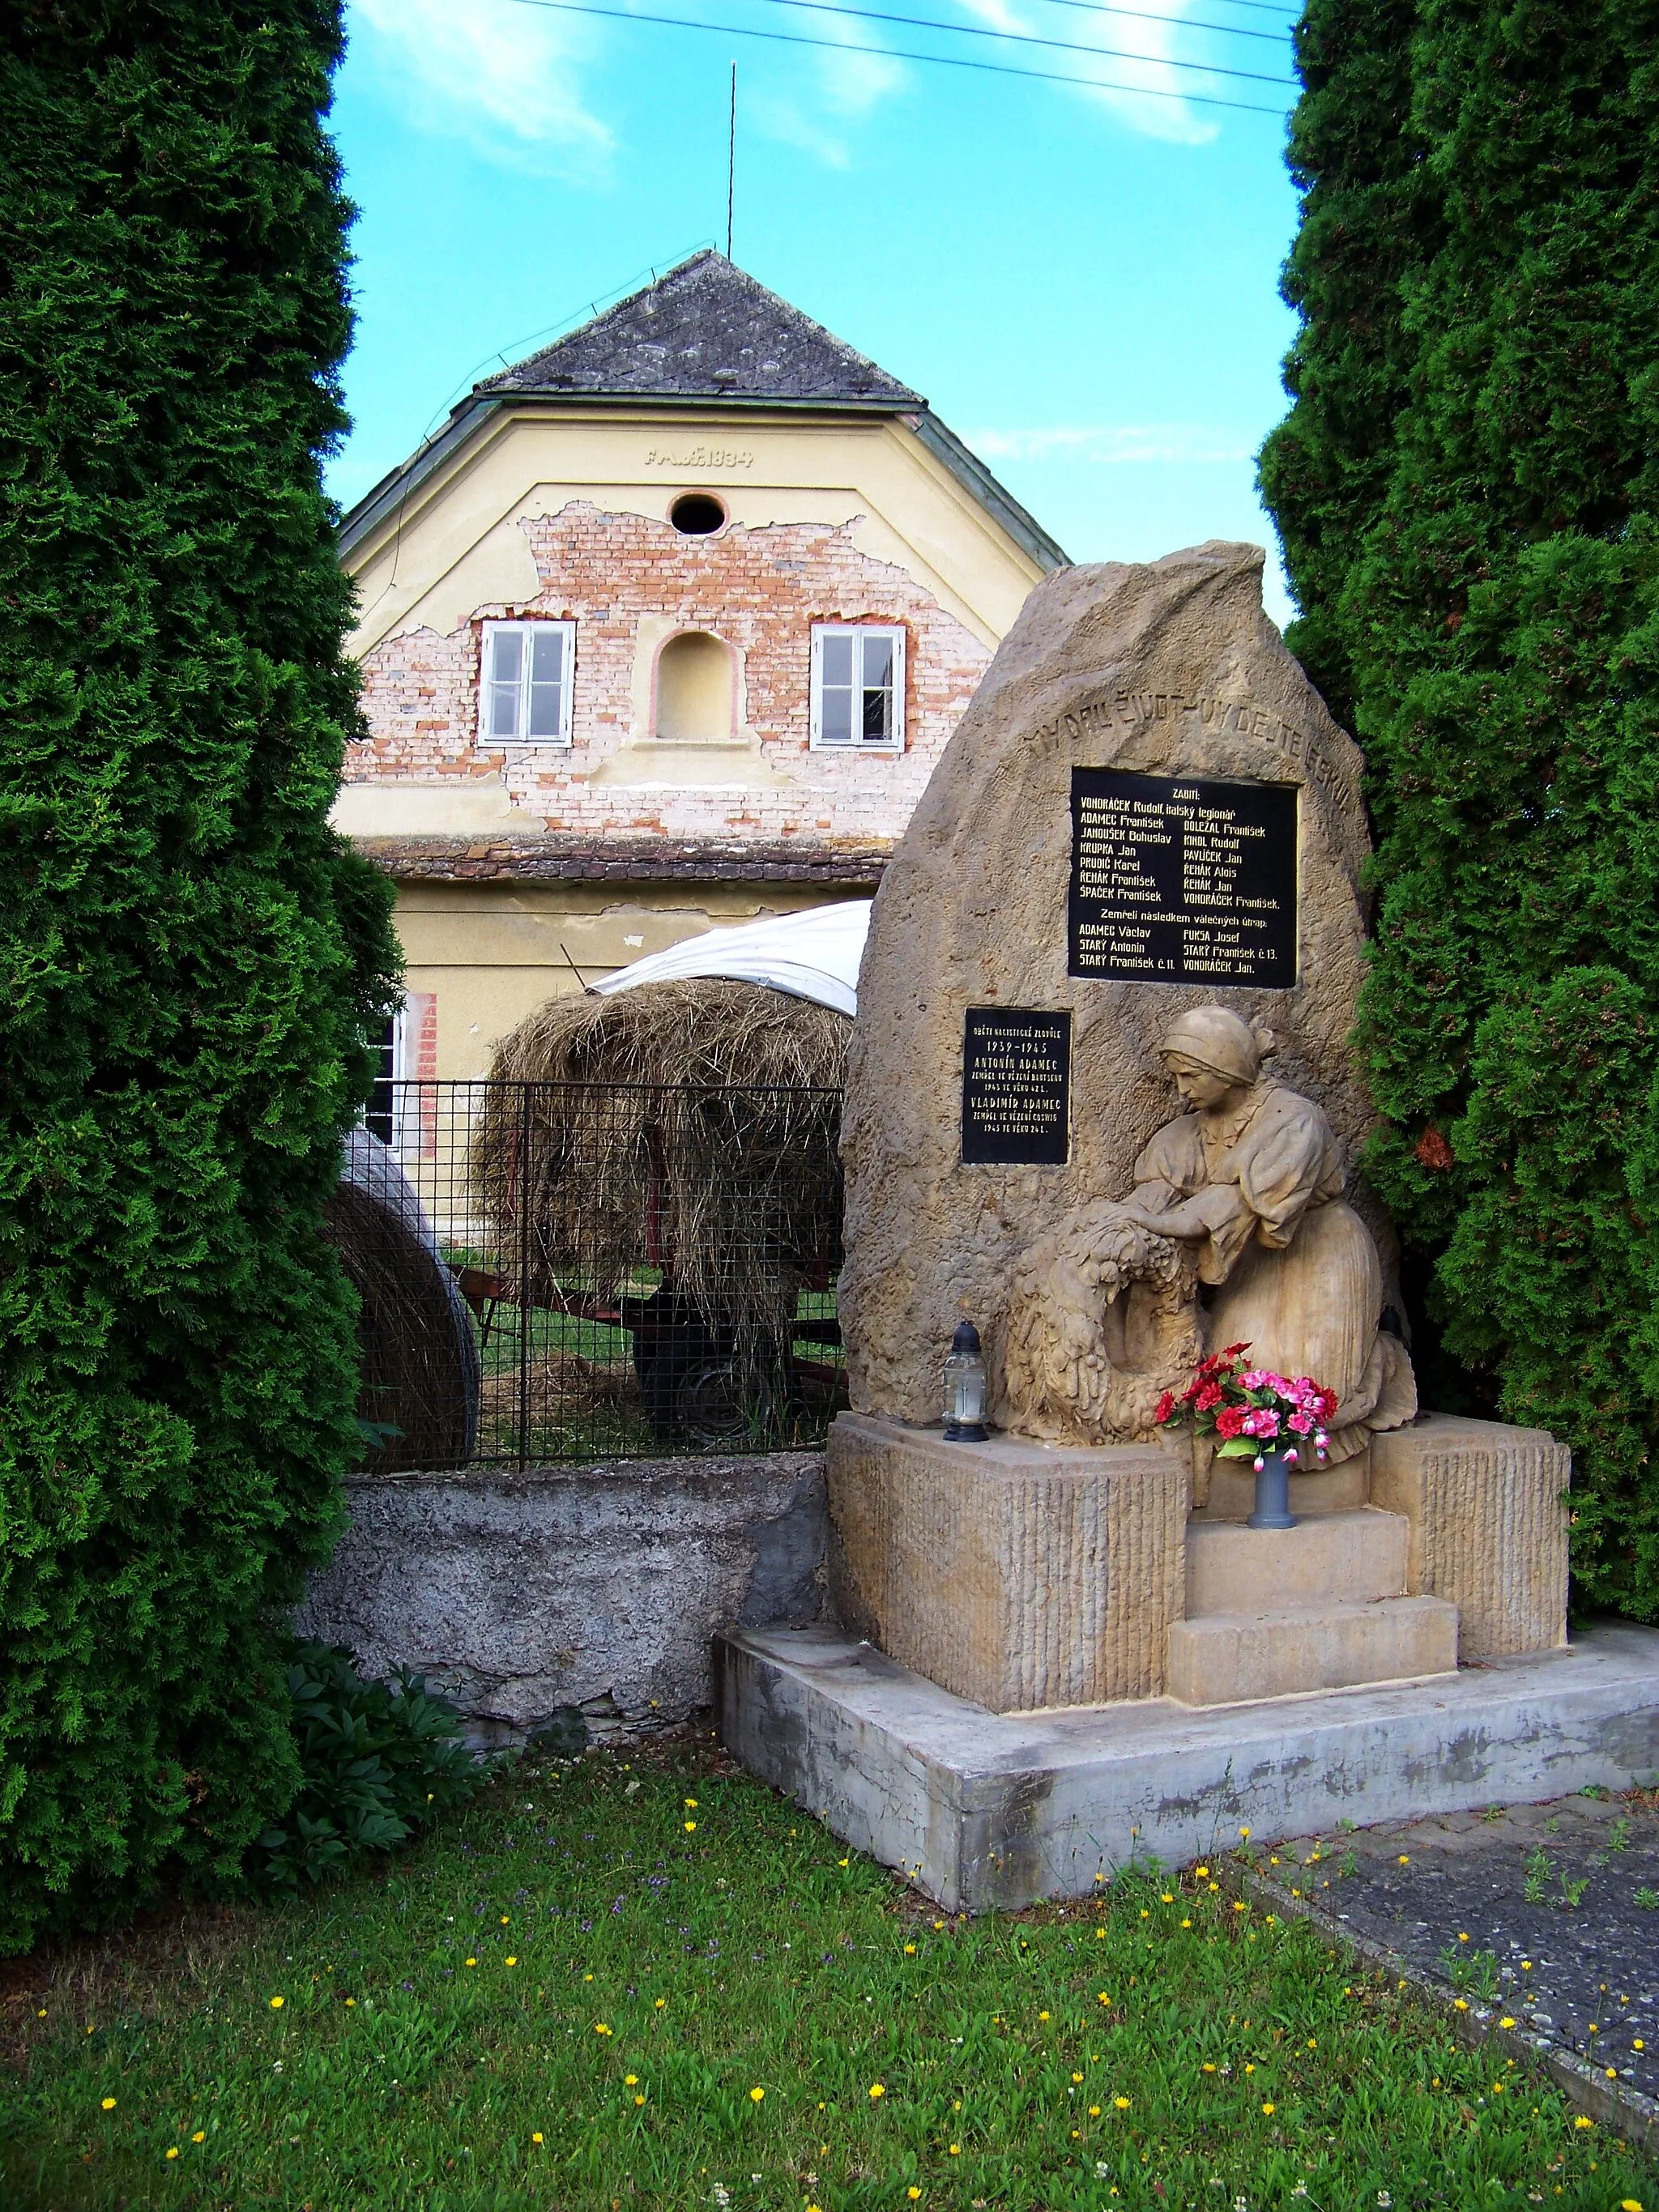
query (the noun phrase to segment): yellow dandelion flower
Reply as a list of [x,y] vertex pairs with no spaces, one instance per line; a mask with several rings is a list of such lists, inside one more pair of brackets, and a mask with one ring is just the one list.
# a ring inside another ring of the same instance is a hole
[[1175,1901],[1171,1893],[1162,1893],[1160,1901],[1165,1903],[1170,1903]]
[[1644,2212],[1640,2201],[1631,2197],[1627,2197],[1620,2201],[1620,2212]]
[[1396,1863],[1403,1866],[1410,1863],[1409,1854],[1400,1854]]
[[1264,2115],[1272,2116],[1275,2111],[1275,2105],[1271,2101],[1264,2101],[1261,2108]]
[[1109,2005],[1111,2001],[1108,1993],[1103,1990],[1097,1993],[1097,2002],[1103,2005]]
[[665,2008],[666,2002],[665,1999],[659,1997],[654,2001],[653,2009],[661,2009]]
[[[464,1962],[465,1966],[468,1968],[475,1968],[477,1963],[475,1956],[468,1956]],[[591,1976],[585,1978],[592,1979]]]
[[1265,1924],[1270,1927],[1275,1924],[1275,1916],[1269,1914],[1265,1917]]
[[688,1820],[684,1824],[684,1831],[688,1833],[695,1832],[697,1826],[696,1821]]
[[1247,2075],[1253,2075],[1256,2069],[1255,2063],[1251,2062],[1246,2063],[1243,2070]]
[[274,2010],[282,2008],[285,2002],[284,1997],[279,1994],[270,1997],[269,2001],[270,2008]]
[[1184,1929],[1191,1929],[1192,1924],[1190,1918],[1183,1918],[1179,1925]]
[[166,2158],[170,2160],[178,2158],[179,2154],[179,2147],[174,2146],[168,2148],[166,2154]]
[[1609,2067],[1605,2069],[1606,2078],[1612,2080],[1617,2080],[1617,2069],[1613,2067]]
[[915,1955],[916,1952],[916,1947],[915,1943],[907,1943],[903,1948],[906,1955]]
[[1194,1867],[1194,1871],[1195,1878],[1206,1881],[1209,1877],[1210,1870],[1206,1864],[1199,1864]]
[[1105,1929],[1097,1927],[1095,1932],[1097,1940],[1105,1940],[1107,1932]]
[[884,2085],[879,2081],[870,2086],[868,2093],[869,2098],[872,2100],[878,2100],[885,2095]]
[[1574,2125],[1576,2130],[1584,2131],[1593,2129],[1595,2123],[1589,2118],[1581,2114],[1575,2118]]
[[101,2109],[106,2112],[116,2108],[117,2100],[112,2096],[106,2096],[101,2101]]
[[635,2094],[634,2102],[636,2107],[642,2106],[647,2100],[644,2093]]
[[356,1999],[348,1996],[345,2000],[346,2006],[349,2008],[355,2008],[356,2005]]
[[1206,2062],[1201,2064],[1200,2071],[1208,2074],[1212,2074],[1217,2070],[1214,2063]]
[[1125,2111],[1130,2108],[1131,2101],[1127,2097],[1119,2095],[1113,2100],[1115,2108],[1120,2111]]
[[1248,1907],[1245,1902],[1241,1900],[1234,1900],[1232,1909],[1237,1912],[1242,1912],[1247,1911]]
[[1242,1839],[1248,1840],[1251,1833],[1250,1828],[1247,1826],[1239,1827],[1238,1832]]
[[683,1801],[685,1808],[694,1810],[698,1808],[698,1800],[694,1797],[687,1797]]
[[751,2088],[749,2094],[751,2102],[757,2105],[763,2100],[765,2094],[763,2087],[757,2086]]
[[1038,2015],[1039,2021],[1046,2022],[1051,2018],[1048,2010],[1041,2010]]
[[1468,2011],[1469,2008],[1467,2001],[1460,1997],[1454,2001],[1455,2008],[1464,2011]]
[[625,2087],[633,2087],[637,2086],[638,2076],[632,2073],[628,2073],[624,2078]]
[[1499,2026],[1504,2029],[1513,2029],[1516,2024],[1514,2016],[1505,2015],[1500,2019]]
[[196,2143],[202,2143],[205,2139],[205,2130],[198,2130],[192,2133],[191,2141]]
[[1470,1939],[1467,1932],[1460,1932],[1457,1939],[1459,1942],[1467,1943]]
[[948,2155],[956,2156],[960,2154],[960,2145],[952,2142],[947,2147]]
[[1316,2047],[1316,2038],[1310,2037],[1307,2040],[1307,2048],[1313,2049]]
[[601,2037],[611,2037],[614,2032],[610,2026],[601,2021],[594,2023],[593,2033]]
[[538,2145],[544,2143],[544,2136],[539,2132],[532,2133],[532,2143]]
[[914,2202],[921,2198],[921,2191],[918,2186],[912,2185],[908,2188],[907,2194],[909,2200]]
[[1102,2108],[1096,2104],[1088,2107],[1088,2113],[1090,2118],[1097,2118],[1101,2117]]
[[518,1963],[517,1956],[510,1955],[505,1959],[504,1965],[509,1968],[515,1967]]

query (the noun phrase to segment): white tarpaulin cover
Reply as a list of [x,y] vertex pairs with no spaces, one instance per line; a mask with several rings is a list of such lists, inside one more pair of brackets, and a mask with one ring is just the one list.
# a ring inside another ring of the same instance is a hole
[[591,988],[606,995],[657,981],[696,977],[711,977],[751,981],[824,1005],[850,1017],[857,1014],[857,980],[872,902],[861,899],[819,907],[752,924],[714,929],[630,963]]

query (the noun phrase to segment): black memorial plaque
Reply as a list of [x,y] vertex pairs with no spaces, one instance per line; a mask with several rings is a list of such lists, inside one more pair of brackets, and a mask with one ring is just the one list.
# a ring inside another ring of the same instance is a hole
[[1069,1078],[1071,1017],[1069,1012],[998,1007],[969,1007],[965,1015],[962,1112],[962,1158],[965,1164],[1064,1164],[1069,1157]]
[[1114,770],[1073,769],[1072,781],[1073,848],[1068,909],[1068,973],[1078,978],[1286,988],[1295,983],[1297,966],[1297,791],[1295,786],[1177,778]]

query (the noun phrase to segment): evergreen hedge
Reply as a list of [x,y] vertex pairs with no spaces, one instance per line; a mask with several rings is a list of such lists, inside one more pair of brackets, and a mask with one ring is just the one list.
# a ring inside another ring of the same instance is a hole
[[1295,404],[1262,465],[1316,664],[1335,670],[1366,756],[1377,837],[1376,934],[1360,1029],[1384,1126],[1368,1163],[1427,1279],[1430,1318],[1474,1392],[1509,1419],[1551,1428],[1575,1451],[1575,1570],[1581,1597],[1659,1620],[1659,9],[1627,0],[1417,0],[1407,48],[1411,100],[1398,144],[1414,166],[1411,234],[1376,270],[1364,312],[1386,335],[1352,349],[1350,178],[1364,154],[1321,130],[1354,83],[1399,69],[1399,9],[1312,3],[1300,33],[1309,82],[1296,129],[1307,213],[1287,282],[1306,319],[1290,369]]
[[353,1303],[318,1228],[346,1127],[372,1073],[365,1038],[395,999],[387,890],[325,825],[356,696],[341,642],[349,612],[319,469],[343,425],[336,371],[349,339],[344,203],[322,119],[341,40],[337,0],[27,0],[0,13],[0,921],[5,951],[0,1079],[0,1948],[122,1914],[167,1879],[223,1881],[299,1786],[282,1613],[336,1525],[340,1473],[355,1454]]

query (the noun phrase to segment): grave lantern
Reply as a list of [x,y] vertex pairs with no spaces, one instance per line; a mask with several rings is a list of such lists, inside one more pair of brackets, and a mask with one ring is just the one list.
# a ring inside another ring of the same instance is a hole
[[988,1433],[984,1422],[988,1381],[978,1332],[972,1323],[963,1320],[955,1329],[951,1350],[944,1365],[944,1436],[948,1442],[985,1442]]

